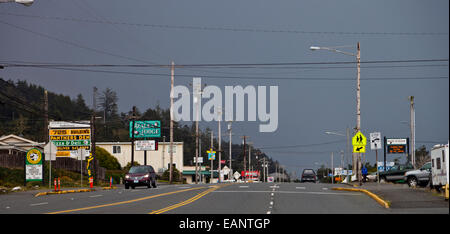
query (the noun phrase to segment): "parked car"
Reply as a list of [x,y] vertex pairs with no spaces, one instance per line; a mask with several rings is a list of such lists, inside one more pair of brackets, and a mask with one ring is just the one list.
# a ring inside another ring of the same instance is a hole
[[377,181],[377,172],[372,172],[367,175],[367,180],[370,181]]
[[416,187],[417,185],[422,186],[426,186],[430,180],[431,176],[431,162],[429,162],[424,164],[421,168],[417,170],[407,171],[405,174],[404,179],[410,187]]
[[129,172],[125,175],[125,179],[124,181],[125,185],[125,189],[129,189],[130,186],[133,190],[136,186],[146,186],[149,188],[154,187],[152,188],[156,188],[156,174],[153,167],[148,165],[146,166],[134,166],[130,168]]
[[404,182],[404,176],[407,171],[415,170],[411,164],[406,164],[408,165],[395,165],[392,167],[387,171],[385,171],[379,172],[380,182]]
[[317,177],[313,169],[304,169],[301,177],[301,182],[313,182],[315,183],[317,179]]

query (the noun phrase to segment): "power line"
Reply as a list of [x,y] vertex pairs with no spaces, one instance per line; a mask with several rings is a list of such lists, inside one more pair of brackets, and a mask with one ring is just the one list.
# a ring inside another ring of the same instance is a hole
[[[273,81],[278,80],[288,80],[297,81],[301,80],[306,81],[353,81],[356,79],[354,78],[335,78],[313,77],[264,77],[230,76],[219,76],[209,75],[187,74],[176,74],[175,77],[182,77],[186,78],[199,77],[207,79],[228,79],[251,80],[269,80]],[[59,70],[100,73],[135,75],[136,76],[145,76],[146,79],[149,76],[156,76],[164,78],[168,76],[168,74],[160,73],[151,73],[131,72],[121,71],[99,70],[76,68],[52,67],[39,66],[35,67],[32,68],[37,68]],[[448,79],[448,76],[424,77],[376,77],[362,78],[361,80],[373,81],[390,80],[443,80]]]
[[381,36],[385,35],[386,36],[447,36],[449,33],[439,32],[354,32],[332,31],[316,31],[294,30],[272,29],[264,29],[251,27],[247,28],[242,28],[218,26],[200,26],[156,24],[140,23],[131,23],[114,21],[104,20],[97,20],[51,16],[32,15],[0,12],[0,14],[18,17],[24,17],[37,19],[50,20],[71,21],[75,22],[90,23],[103,24],[122,25],[140,27],[145,27],[165,29],[175,29],[192,30],[215,31],[242,32],[271,33],[301,34],[316,34],[349,35],[370,36],[374,35]]
[[82,44],[77,43],[62,39],[52,36],[39,32],[34,31],[23,27],[12,24],[11,23],[0,20],[0,23],[28,32],[52,40],[79,48],[92,52],[95,52],[101,54],[108,55],[114,57],[130,60],[137,62],[139,62],[150,63],[148,62],[143,60],[117,54],[94,48],[82,45]]
[[335,141],[326,142],[310,144],[295,145],[275,146],[259,147],[259,149],[282,149],[289,148],[306,147],[319,146],[323,145],[339,143],[346,142],[346,140],[339,140]]
[[[256,66],[293,66],[316,65],[329,65],[356,64],[356,61],[347,61],[343,62],[296,62],[274,63],[237,63],[233,64],[229,63],[221,64],[180,64],[174,66],[176,67],[200,67],[221,68],[225,67],[228,68]],[[156,64],[63,64],[59,64],[45,63],[41,64],[37,63],[32,64],[12,63],[6,63],[1,66],[8,67],[122,67],[145,68],[149,67],[166,68],[172,65]],[[408,59],[403,60],[383,60],[361,61],[361,64],[369,64],[392,63],[413,63],[436,62],[448,62],[448,59]]]

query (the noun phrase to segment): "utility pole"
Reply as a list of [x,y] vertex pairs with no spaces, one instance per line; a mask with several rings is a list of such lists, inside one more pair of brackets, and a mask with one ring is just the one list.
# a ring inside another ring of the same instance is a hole
[[[43,136],[44,142],[44,147],[48,139],[49,139],[48,122],[48,91],[46,90],[44,90],[44,128],[43,127],[44,133],[44,138]],[[45,185],[44,181],[45,167],[45,156],[43,160],[44,162],[42,172],[43,172],[42,183],[43,187]],[[50,147],[51,147],[51,143],[50,142]],[[51,156],[50,154],[50,158],[51,160]],[[48,141],[49,142],[51,141]]]
[[169,176],[169,184],[172,184],[173,170],[173,104],[174,92],[173,88],[174,84],[174,63],[172,60],[171,69],[171,80],[170,99],[170,148],[169,146],[170,153],[170,157]]
[[278,171],[278,164],[275,164],[276,174],[275,172],[276,176],[276,180],[274,181],[278,182],[279,178]]
[[263,182],[266,182],[266,166],[265,157],[263,157]]
[[[96,105],[97,89],[95,86],[93,89],[93,111],[91,123],[91,148],[91,155],[93,156],[93,160],[94,172],[98,171],[97,170],[96,159],[96,152],[95,148],[96,146],[95,129],[96,111],[97,103]],[[94,173],[94,184],[96,181],[96,173]]]
[[250,173],[252,171],[251,158],[251,145],[253,144],[252,142],[248,142],[249,147],[247,148],[249,148],[248,152],[249,150],[248,159],[249,157],[248,166],[249,164],[248,169]]
[[219,116],[218,121],[218,152],[219,156],[218,163],[218,169],[219,183],[223,182],[222,181],[221,164],[221,153],[222,149],[221,148],[221,120],[222,112],[221,107],[218,107],[218,112]]
[[199,146],[199,142],[198,137],[199,139],[198,131],[199,113],[199,106],[201,99],[199,96],[200,90],[199,92],[200,87],[196,87],[199,85],[193,84],[194,86],[195,92],[193,100],[194,100],[194,103],[196,103],[196,120],[195,118],[196,126],[196,141],[195,145],[196,149],[195,156],[196,158],[195,163],[195,184],[198,184],[198,164]]
[[[356,132],[360,131],[361,129],[361,122],[360,103],[360,44],[358,41],[357,46],[357,92],[357,119]],[[358,156],[357,154],[357,176],[358,180],[360,183],[361,185],[361,154],[360,152]]]
[[332,177],[331,175],[332,184],[334,184],[334,171],[333,156],[333,152],[331,152],[331,171]]
[[231,120],[228,124],[229,134],[229,164],[230,172],[228,177],[229,179],[232,178],[233,173],[232,168],[232,122]]
[[44,136],[43,138],[45,143],[47,141],[48,137],[48,91],[46,90],[44,90]]
[[[52,156],[51,152],[52,144],[50,138],[49,132],[48,115],[48,92],[46,89],[44,92],[44,116],[45,120],[44,127],[44,142],[48,142],[49,144],[49,149],[50,147],[49,154],[49,187],[51,187],[51,162]],[[43,180],[44,182],[44,179]]]
[[137,107],[133,106],[132,111],[132,131],[131,129],[132,133],[131,150],[131,166],[135,165],[134,164],[134,140],[135,126],[136,112],[136,108]]
[[244,135],[244,136],[240,138],[243,138],[243,156],[244,162],[243,160],[244,168],[244,181],[246,181],[246,169],[247,171],[246,166],[246,138],[249,137]]
[[415,151],[415,115],[414,100],[414,96],[409,96],[410,104],[410,122],[411,140],[411,160],[414,168],[416,168]]
[[[211,169],[210,167],[211,174],[210,183],[212,183],[213,175],[213,161],[211,158],[210,162],[211,160]],[[213,148],[213,132],[211,129],[211,143],[210,150],[212,154]]]

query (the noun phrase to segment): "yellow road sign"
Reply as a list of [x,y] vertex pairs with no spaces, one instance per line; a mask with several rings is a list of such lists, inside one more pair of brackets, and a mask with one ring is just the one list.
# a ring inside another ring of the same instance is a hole
[[205,152],[209,153],[208,154],[208,159],[211,160],[215,160],[215,155],[216,151],[214,151],[211,149]]
[[353,153],[365,153],[365,148],[367,147],[363,146],[353,146]]
[[352,141],[352,145],[355,146],[365,146],[367,142],[367,138],[359,131],[353,136]]
[[90,129],[88,128],[84,128],[86,129],[53,129],[49,131],[49,135],[51,136],[60,135],[90,135]]

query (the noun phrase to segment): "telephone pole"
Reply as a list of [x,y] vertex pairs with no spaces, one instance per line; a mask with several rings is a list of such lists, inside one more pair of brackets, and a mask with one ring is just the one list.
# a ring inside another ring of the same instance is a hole
[[230,121],[228,125],[229,133],[229,164],[230,172],[228,177],[229,179],[232,178],[233,173],[232,170],[232,121]]
[[135,126],[136,112],[136,108],[137,107],[133,106],[132,111],[132,131],[131,129],[132,133],[131,150],[131,168],[134,164],[134,146]]
[[[210,170],[211,174],[210,183],[212,183],[213,175],[213,161],[211,158],[210,162],[211,160],[211,166]],[[211,137],[211,143],[210,150],[212,154],[213,148],[213,132],[212,130],[210,131]]]
[[170,153],[170,157],[169,176],[169,184],[172,184],[173,170],[173,104],[174,92],[173,88],[174,84],[174,63],[172,60],[171,67],[171,80],[170,99],[170,148],[169,146]]
[[221,145],[221,120],[222,112],[221,107],[218,107],[218,115],[219,113],[218,122],[218,152],[219,156],[218,163],[219,183],[222,182],[221,165],[221,150],[222,152]]
[[415,151],[415,115],[414,100],[414,96],[409,96],[410,104],[410,122],[411,140],[411,159],[413,167],[416,168]]
[[246,138],[247,138],[249,137],[244,135],[244,136],[240,138],[243,138],[243,156],[244,162],[243,160],[244,168],[244,181],[246,181],[246,169],[247,171],[246,166]]
[[46,90],[44,90],[44,142],[47,142],[48,140],[48,91]]
[[[96,156],[96,152],[95,148],[96,146],[95,129],[96,111],[97,103],[96,105],[97,89],[95,86],[93,89],[93,111],[91,123],[91,155],[93,156],[93,160],[94,172],[96,172],[97,168],[95,156]],[[96,182],[96,173],[94,173],[94,182]]]

